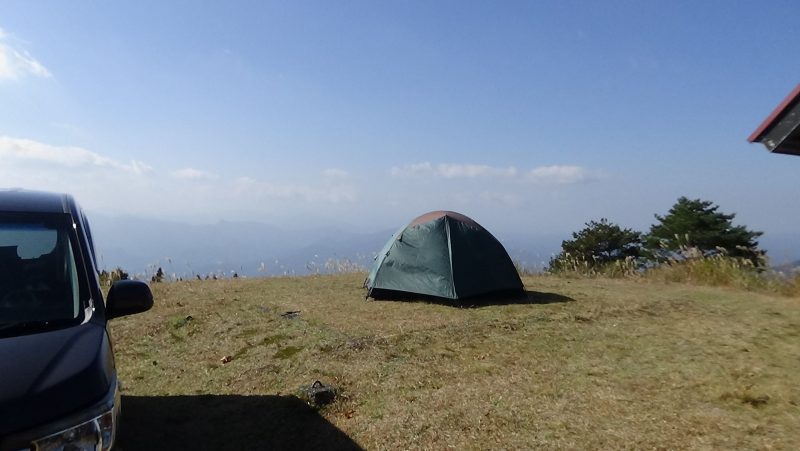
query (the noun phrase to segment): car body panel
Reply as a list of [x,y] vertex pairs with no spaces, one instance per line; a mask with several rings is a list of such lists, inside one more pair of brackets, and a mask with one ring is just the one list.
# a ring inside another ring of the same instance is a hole
[[51,331],[4,338],[0,339],[0,362],[13,362],[13,364],[2,363],[2,380],[0,390],[0,437],[49,422],[92,404],[108,392],[112,380],[115,376],[110,344],[105,328],[90,323]]

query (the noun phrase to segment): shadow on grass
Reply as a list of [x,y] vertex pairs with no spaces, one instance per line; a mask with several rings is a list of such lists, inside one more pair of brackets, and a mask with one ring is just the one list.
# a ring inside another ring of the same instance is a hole
[[375,301],[391,301],[418,302],[464,308],[478,308],[491,306],[536,304],[541,305],[556,303],[563,303],[576,301],[572,298],[555,293],[540,292],[529,290],[525,290],[522,292],[500,293],[482,296],[472,297],[460,300],[455,300],[431,296],[400,292],[381,292]]
[[192,449],[203,450],[253,449],[273,449],[277,450],[308,449],[361,450],[360,446],[304,402],[293,396],[198,395],[194,396],[122,396],[122,420],[117,448],[123,451]]

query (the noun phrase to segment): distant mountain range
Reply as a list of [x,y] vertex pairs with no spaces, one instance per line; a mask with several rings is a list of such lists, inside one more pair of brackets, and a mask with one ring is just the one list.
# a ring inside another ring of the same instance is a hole
[[333,229],[284,230],[264,223],[223,221],[215,224],[197,225],[132,217],[106,217],[94,215],[91,225],[97,246],[100,268],[112,269],[120,267],[134,274],[152,274],[160,266],[168,276],[187,278],[212,274],[230,276],[234,273],[251,276],[260,275],[305,274],[325,271],[325,264],[329,259],[348,260],[352,263],[367,266],[375,253],[391,235],[391,230],[365,234]]
[[[135,217],[109,217],[92,213],[90,220],[97,247],[100,268],[110,270],[120,267],[141,277],[150,277],[160,266],[168,277],[184,279],[212,275],[230,277],[235,273],[242,276],[277,275],[302,275],[320,272],[335,272],[345,266],[357,265],[370,269],[374,257],[397,228],[363,232],[347,225],[283,228],[263,223],[222,221],[217,223],[200,225]],[[561,241],[569,236],[569,231],[562,235],[546,234],[505,235],[492,231],[503,244],[513,259],[530,269],[537,270],[546,265],[552,255],[560,250]],[[800,266],[800,261],[794,261],[800,254],[800,238],[794,235],[762,237],[762,243],[775,264],[788,267]]]
[[789,274],[800,273],[800,260],[792,262],[774,266],[773,269],[777,271],[782,273]]

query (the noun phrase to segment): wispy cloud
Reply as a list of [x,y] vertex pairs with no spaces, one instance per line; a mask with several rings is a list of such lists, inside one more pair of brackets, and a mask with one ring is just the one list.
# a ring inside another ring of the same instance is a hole
[[420,163],[393,167],[390,171],[393,176],[431,176],[447,178],[462,178],[493,177],[512,178],[516,176],[518,172],[516,168],[512,167],[503,168],[493,167],[486,165],[464,164],[440,164],[434,165],[429,162],[424,162]]
[[[164,193],[168,193],[155,177],[157,173],[147,164],[134,160],[126,163],[105,155],[79,147],[52,145],[33,140],[0,135],[0,185],[38,190],[72,193],[88,208],[117,213],[145,213],[156,210],[154,206],[165,197]],[[176,204],[171,198],[169,204],[160,210],[165,211]]]
[[185,180],[209,181],[214,180],[219,178],[216,174],[209,172],[200,170],[193,168],[184,168],[171,172],[170,174],[173,178]]
[[338,179],[342,180],[350,177],[350,174],[346,171],[342,169],[338,168],[328,168],[323,170],[323,176],[330,179]]
[[42,163],[71,168],[92,167],[111,168],[134,174],[139,174],[149,171],[151,167],[141,162],[133,160],[129,163],[123,163],[79,147],[63,146],[55,146],[28,139],[0,136],[0,157],[6,162],[15,161],[26,161]]
[[10,35],[0,28],[0,80],[16,80],[28,75],[45,78],[49,78],[53,76],[48,69],[28,52],[13,43]]
[[314,174],[304,174],[304,178],[281,181],[265,177],[229,177],[197,167],[185,167],[170,171],[152,167],[137,160],[126,163],[112,157],[80,147],[52,145],[33,140],[0,135],[0,186],[11,186],[40,190],[73,193],[87,208],[111,214],[136,214],[150,216],[189,218],[218,218],[230,211],[242,217],[268,219],[274,214],[304,214],[310,211],[338,211],[345,204],[352,206],[357,199],[358,190],[355,182],[347,171],[340,169],[327,169]]
[[308,203],[348,203],[356,200],[356,190],[353,185],[346,183],[332,183],[323,181],[319,184],[274,183],[255,179],[247,176],[236,178],[235,186],[238,196],[294,201],[302,201]]
[[578,166],[559,165],[538,167],[525,174],[525,179],[534,183],[551,184],[571,184],[582,183],[595,180],[601,177],[600,173]]
[[495,167],[487,165],[467,164],[432,164],[428,161],[404,166],[395,166],[390,169],[390,174],[395,177],[416,177],[420,176],[450,179],[459,178],[484,178],[503,179],[545,184],[571,184],[587,182],[599,178],[601,174],[579,166],[558,165],[537,167],[527,171],[520,170],[513,166],[503,167]]
[[391,167],[390,171],[391,175],[397,177],[411,176],[426,175],[430,175],[434,174],[435,170],[432,164],[428,162],[425,162],[408,165]]

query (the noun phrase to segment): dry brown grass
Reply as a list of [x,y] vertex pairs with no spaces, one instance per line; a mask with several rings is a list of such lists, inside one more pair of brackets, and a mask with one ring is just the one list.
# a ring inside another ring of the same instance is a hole
[[[220,448],[355,447],[370,449],[516,449],[537,447],[582,449],[793,448],[800,442],[800,300],[728,289],[609,279],[566,279],[544,276],[523,278],[530,293],[526,303],[463,308],[420,302],[364,301],[363,274],[183,282],[155,285],[156,306],[152,312],[112,321],[111,328],[125,392],[122,449],[174,448],[183,434],[201,434],[192,447]],[[298,404],[292,394],[317,379],[336,385],[342,392],[337,401],[316,413]],[[282,312],[300,311],[296,319],[284,319]]]

